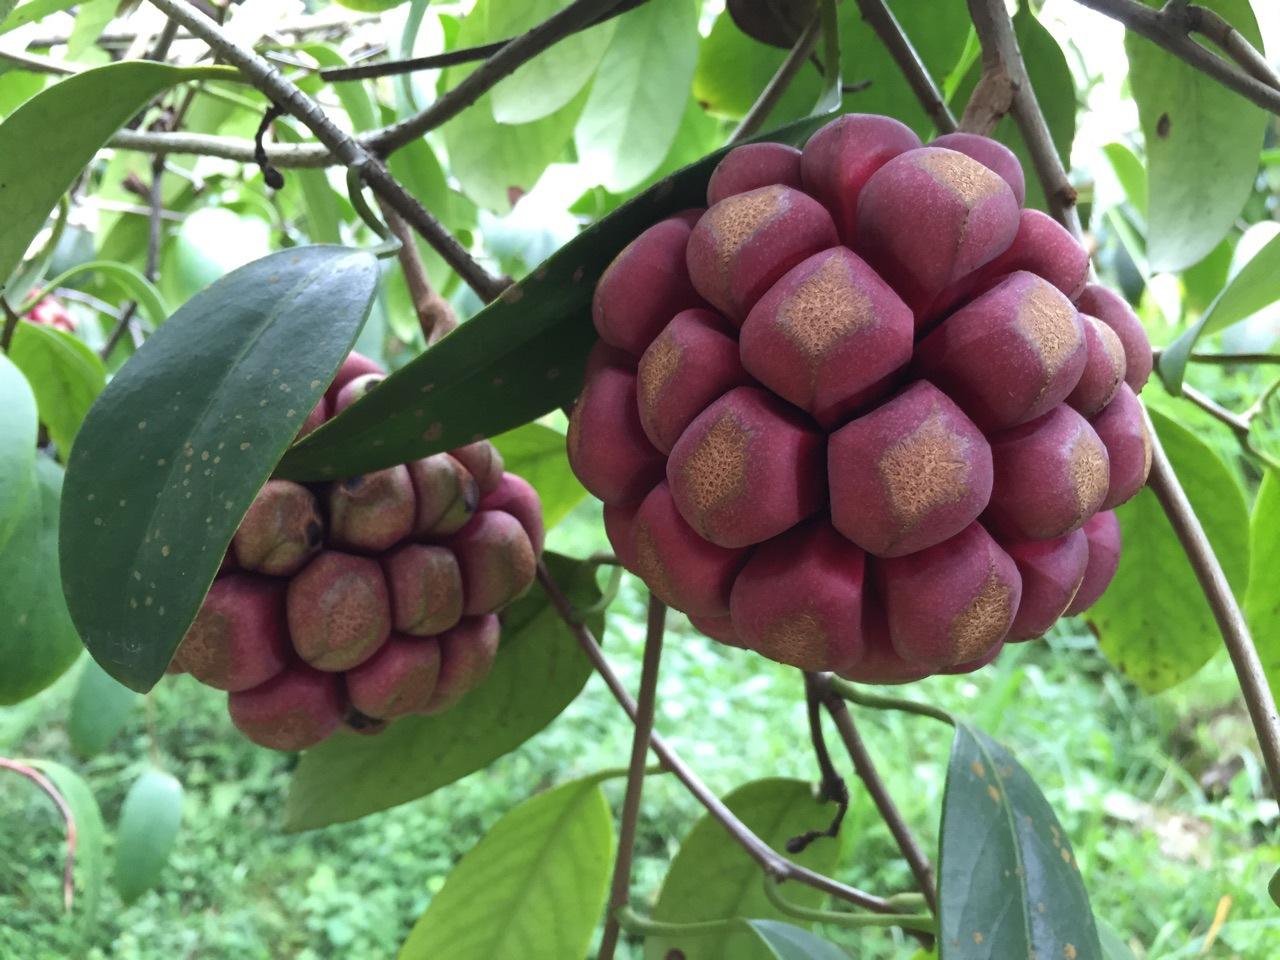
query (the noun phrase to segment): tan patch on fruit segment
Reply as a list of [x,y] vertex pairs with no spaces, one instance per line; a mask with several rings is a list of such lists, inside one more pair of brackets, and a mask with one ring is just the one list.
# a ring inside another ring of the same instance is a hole
[[785,193],[788,188],[778,185],[727,198],[711,208],[704,217],[716,241],[717,260],[721,270],[727,272],[740,248],[766,224],[784,212],[787,206]]
[[811,362],[820,360],[845,336],[870,324],[874,319],[870,300],[862,290],[851,284],[849,275],[841,258],[832,255],[783,302],[779,315],[781,331]]
[[633,535],[633,549],[636,562],[636,571],[640,577],[659,598],[670,596],[669,582],[665,568],[661,562],[654,538],[650,530],[645,526],[637,525]]
[[951,191],[970,209],[982,201],[998,193],[1003,182],[999,176],[980,163],[962,154],[951,152],[929,152],[917,158],[915,163],[938,183]]
[[1043,281],[1036,284],[1017,308],[1016,329],[1041,361],[1045,374],[1044,390],[1080,346],[1080,332],[1074,321],[1075,310],[1055,288]]
[[818,617],[810,610],[803,610],[772,621],[765,638],[769,648],[764,653],[783,662],[813,669],[823,669],[827,659],[827,635]]
[[1141,437],[1143,448],[1143,471],[1142,475],[1144,485],[1150,472],[1153,453],[1151,439],[1145,416],[1140,422],[1141,432]]
[[880,459],[878,467],[894,513],[905,532],[910,530],[937,508],[960,500],[967,491],[969,478],[968,444],[948,429],[936,406],[926,419],[912,432],[889,448]]
[[711,512],[746,493],[746,465],[749,434],[731,412],[726,412],[715,421],[696,445],[686,461],[681,472],[686,493],[699,515]]
[[1007,584],[991,569],[978,593],[952,621],[950,633],[954,654],[952,663],[963,663],[976,659],[984,654],[1001,639],[1013,617],[1012,594]]
[[658,337],[648,349],[638,369],[638,390],[641,409],[652,411],[657,407],[661,395],[677,372],[684,352],[683,348],[665,333]]
[[1127,359],[1122,342],[1112,328],[1098,320],[1090,317],[1085,321],[1092,323],[1102,342],[1104,352],[1113,370],[1117,371],[1116,383],[1123,379],[1127,364]]
[[1109,464],[1105,448],[1094,433],[1082,431],[1074,441],[1068,459],[1069,481],[1075,496],[1078,518],[1085,519],[1094,513],[1105,497],[1109,483]]
[[232,667],[231,658],[231,633],[233,626],[228,617],[223,613],[206,608],[201,610],[179,648],[183,666],[188,672],[202,677],[225,678]]

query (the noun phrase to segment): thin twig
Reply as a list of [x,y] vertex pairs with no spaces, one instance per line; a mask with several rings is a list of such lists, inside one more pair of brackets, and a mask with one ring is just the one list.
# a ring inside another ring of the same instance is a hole
[[502,47],[457,85],[439,97],[428,107],[419,113],[391,126],[368,140],[372,152],[383,156],[435,129],[474,103],[499,82],[530,60],[567,36],[584,28],[597,18],[618,4],[619,0],[576,0],[552,16]]
[[632,751],[620,823],[618,849],[606,921],[597,960],[613,960],[621,931],[615,914],[628,903],[636,831],[650,738],[652,734],[657,684],[666,622],[666,605],[651,594],[649,599],[646,636]]
[[[725,829],[733,840],[771,877],[780,881],[792,880],[825,892],[837,898],[880,913],[894,912],[895,908],[888,900],[846,885],[793,862],[780,855],[746,826],[706,785],[672,748],[655,732],[649,738],[650,745],[662,762]],[[543,563],[539,563],[538,578],[561,618],[573,634],[618,703],[634,722],[638,714],[637,706],[612,669],[590,630],[578,622],[573,607]]]
[[60,76],[67,76],[82,72],[85,68],[80,65],[44,57],[20,51],[16,51],[0,48],[0,62],[7,62],[15,65],[21,69],[32,72],[50,74]]
[[[334,123],[315,102],[266,60],[230,39],[216,22],[181,0],[149,0],[156,6],[210,46],[218,55],[237,67],[250,82],[309,128],[319,141],[346,167],[358,169],[374,193],[385,200],[404,217],[478,295],[485,302],[492,301],[507,285],[483,268],[440,223],[390,173],[382,161]],[[406,143],[417,134],[404,138]]]
[[[248,139],[225,136],[190,133],[158,133],[121,130],[112,136],[107,145],[117,149],[126,149],[144,153],[207,156],[249,164],[256,162],[254,142]],[[265,147],[267,161],[277,168],[317,168],[340,165],[341,161],[321,143],[301,144],[273,144]]]
[[49,796],[64,820],[67,838],[67,851],[64,868],[63,890],[64,896],[64,909],[70,910],[74,901],[74,866],[77,847],[77,827],[74,815],[62,793],[42,772],[26,764],[6,758],[0,757],[0,768],[8,769],[29,779]]
[[936,914],[938,909],[935,875],[931,864],[893,800],[879,774],[844,701],[832,686],[830,674],[814,675],[813,685],[835,723],[848,752],[856,773],[862,781],[910,868],[931,912]]
[[1271,365],[1280,364],[1280,354],[1266,353],[1228,353],[1222,354],[1193,352],[1188,359],[1192,362],[1217,365]]
[[837,810],[829,826],[821,830],[813,829],[789,839],[786,845],[787,853],[798,854],[808,847],[812,842],[821,837],[837,837],[849,804],[849,794],[847,786],[835,769],[826,743],[821,714],[822,705],[818,689],[814,683],[814,675],[806,671],[805,675],[806,711],[815,756],[820,772],[819,800],[823,802],[837,802]]
[[932,121],[937,133],[948,133],[957,130],[957,122],[940,91],[919,55],[884,0],[856,0],[863,18],[871,27],[896,63],[920,104]]
[[4,317],[3,329],[0,333],[0,351],[8,355],[20,318],[3,296],[0,296],[0,310]]
[[728,144],[737,144],[760,130],[813,50],[821,30],[821,17],[816,14],[797,40],[782,63],[759,95],[728,140]]
[[[1211,31],[1215,26],[1204,19],[1202,8],[1170,2],[1158,9],[1147,6],[1139,0],[1076,0],[1080,4],[1118,21],[1131,31],[1145,38],[1259,106],[1275,114],[1280,114],[1280,89],[1272,82],[1259,79],[1257,57],[1261,57],[1233,27],[1230,32],[1236,36],[1222,38],[1223,49],[1230,57],[1243,59],[1247,65],[1244,70],[1189,37],[1197,22]],[[1218,40],[1212,33],[1205,33],[1213,40]],[[1254,54],[1244,53],[1246,45]]]
[[391,232],[401,243],[397,255],[411,300],[427,345],[433,344],[458,326],[458,319],[450,303],[439,294],[431,283],[417,245],[417,239],[407,224],[391,206],[379,198],[379,207]]
[[844,699],[852,703],[874,709],[882,709],[908,713],[936,720],[954,727],[956,719],[943,709],[923,702],[880,694],[871,693],[841,678],[832,676],[829,680],[832,690]]

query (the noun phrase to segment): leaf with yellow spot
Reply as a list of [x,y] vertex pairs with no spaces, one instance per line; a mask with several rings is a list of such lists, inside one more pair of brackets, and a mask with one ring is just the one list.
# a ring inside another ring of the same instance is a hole
[[60,552],[63,587],[73,621],[86,647],[107,672],[132,689],[146,691],[159,679],[198,610],[243,515],[349,351],[370,308],[378,280],[377,260],[369,253],[334,245],[290,249],[258,260],[225,276],[182,306],[123,367],[90,409],[71,453],[62,502]]
[[1104,956],[1087,894],[1069,840],[1037,785],[1006,748],[965,723],[958,723],[950,760],[942,818],[939,867],[940,960],[1003,960],[1010,957],[1065,958],[1069,960],[1100,960]]

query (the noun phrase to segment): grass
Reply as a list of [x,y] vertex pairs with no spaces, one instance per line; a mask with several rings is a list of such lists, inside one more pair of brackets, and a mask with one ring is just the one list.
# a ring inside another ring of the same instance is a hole
[[[0,751],[12,756],[39,756],[70,764],[88,778],[111,829],[129,785],[154,754],[186,787],[183,830],[159,888],[126,907],[108,890],[92,957],[125,960],[390,957],[454,864],[512,804],[551,784],[626,761],[631,729],[598,679],[541,735],[480,774],[421,800],[348,824],[292,837],[279,830],[292,757],[256,748],[235,735],[220,695],[184,677],[164,682],[105,753],[86,761],[74,757],[65,733],[68,679],[21,711],[0,711]],[[1280,920],[1265,891],[1280,862],[1280,833],[1251,744],[1253,738],[1225,658],[1218,658],[1188,684],[1158,697],[1144,698],[1110,669],[1077,624],[1068,624],[1043,643],[1019,645],[973,677],[935,678],[906,689],[969,719],[1011,747],[1040,784],[1071,837],[1097,913],[1122,932],[1140,958],[1220,957],[1265,958],[1280,953]],[[815,777],[797,673],[697,636],[674,614],[660,685],[657,726],[718,792],[766,776]],[[64,957],[70,940],[61,915],[62,826],[44,797],[11,775],[0,780],[0,958]],[[950,736],[944,727],[920,718],[858,710],[856,715],[889,787],[928,848],[934,849]],[[700,811],[671,777],[655,777],[646,785],[633,890],[640,910],[653,903],[669,860]],[[855,799],[845,826],[853,838],[840,878],[884,894],[910,889],[910,876],[866,797],[851,783]],[[638,680],[644,600],[634,580],[627,578],[611,613],[606,645],[620,673],[633,690]],[[831,931],[826,934],[861,960],[910,958],[915,944],[895,931]],[[559,547],[579,554],[592,548],[596,520],[586,505],[553,533]],[[622,796],[620,780],[607,785],[616,810]]]

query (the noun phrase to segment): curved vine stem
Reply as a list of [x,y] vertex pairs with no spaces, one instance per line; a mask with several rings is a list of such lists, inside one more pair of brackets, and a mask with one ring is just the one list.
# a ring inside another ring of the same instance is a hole
[[64,869],[63,889],[65,910],[71,910],[74,898],[74,865],[78,841],[77,827],[74,815],[65,798],[52,781],[37,769],[18,761],[0,757],[0,769],[7,769],[30,780],[50,797],[64,821],[67,840],[67,850]]

